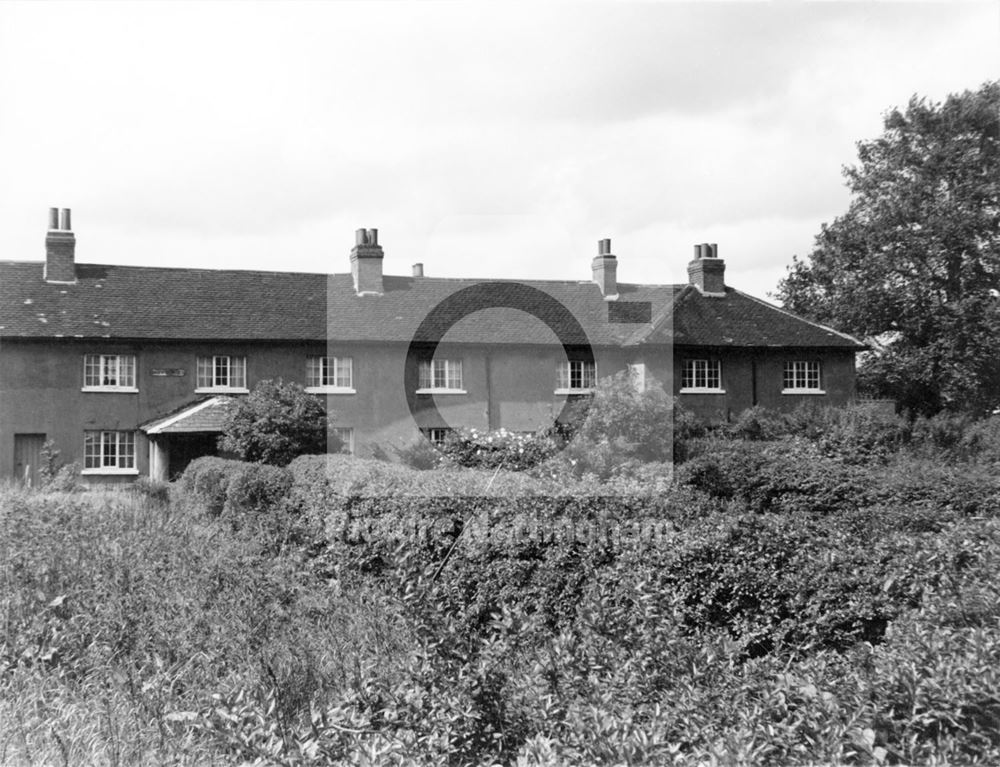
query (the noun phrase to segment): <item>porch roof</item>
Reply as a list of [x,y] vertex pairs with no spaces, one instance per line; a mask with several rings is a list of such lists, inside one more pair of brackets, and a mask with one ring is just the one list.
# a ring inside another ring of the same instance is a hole
[[186,405],[182,408],[171,413],[140,425],[141,430],[150,435],[173,433],[212,432],[221,434],[225,417],[233,398],[226,396],[214,396]]

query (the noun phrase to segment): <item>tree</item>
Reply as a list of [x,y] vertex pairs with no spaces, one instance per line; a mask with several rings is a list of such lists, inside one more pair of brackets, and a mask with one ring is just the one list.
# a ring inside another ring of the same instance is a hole
[[243,460],[284,466],[300,455],[334,452],[340,449],[340,442],[333,433],[328,433],[328,415],[324,406],[318,398],[309,394],[298,384],[278,381],[261,381],[247,397],[234,402],[227,413],[219,443],[219,449],[237,454]]
[[884,116],[884,133],[877,139],[857,143],[860,164],[843,170],[853,197],[847,212],[822,228],[812,252],[806,261],[796,258],[779,286],[778,298],[792,311],[865,338],[874,349],[858,371],[862,385],[877,396],[890,396],[909,411],[930,414],[943,409],[984,414],[1000,405],[1000,107],[1000,80],[946,99],[942,105],[913,97],[904,113],[895,108]]

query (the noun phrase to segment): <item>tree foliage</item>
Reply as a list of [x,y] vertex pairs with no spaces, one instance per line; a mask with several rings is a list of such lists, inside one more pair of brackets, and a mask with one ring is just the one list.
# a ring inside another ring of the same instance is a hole
[[859,164],[844,170],[852,198],[848,212],[822,228],[808,260],[795,259],[777,294],[788,309],[868,339],[874,352],[861,368],[861,381],[874,395],[894,397],[907,410],[929,414],[945,409],[982,413],[1000,406],[1000,356],[996,349],[1000,333],[1000,80],[933,104],[913,96],[904,112],[895,108],[884,116],[884,133],[874,140],[858,142]]
[[227,414],[219,444],[220,449],[234,453],[243,460],[284,466],[300,455],[325,453],[339,448],[339,442],[333,434],[328,434],[328,415],[322,401],[307,393],[299,384],[278,381],[262,380],[247,397],[234,402]]

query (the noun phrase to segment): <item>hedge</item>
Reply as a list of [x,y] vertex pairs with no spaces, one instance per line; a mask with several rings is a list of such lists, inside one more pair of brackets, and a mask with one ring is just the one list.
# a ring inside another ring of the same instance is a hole
[[207,456],[195,460],[187,468],[180,479],[181,495],[200,505],[213,516],[225,515],[234,521],[242,515],[268,513],[280,513],[281,504],[287,497],[292,486],[293,476],[288,469],[257,463],[250,463]]

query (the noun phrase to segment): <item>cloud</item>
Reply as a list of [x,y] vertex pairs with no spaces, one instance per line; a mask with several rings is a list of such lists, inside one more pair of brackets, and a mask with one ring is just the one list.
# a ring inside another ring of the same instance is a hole
[[995,76],[1000,17],[996,3],[611,3],[567,4],[349,3],[256,4],[0,3],[0,237],[3,257],[38,258],[45,207],[73,206],[81,251],[92,261],[344,270],[354,227],[378,226],[397,273],[427,255],[429,274],[587,278],[595,240],[610,236],[628,252],[622,279],[681,279],[692,242],[717,240],[751,293],[769,291],[793,253],[807,253],[819,226],[847,208],[840,167],[855,160],[854,141],[878,135],[882,111],[920,92],[937,99]]

